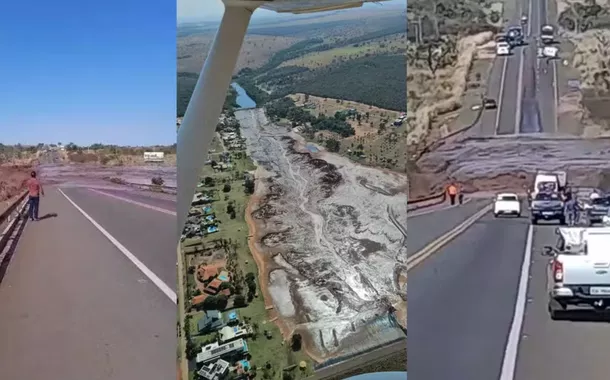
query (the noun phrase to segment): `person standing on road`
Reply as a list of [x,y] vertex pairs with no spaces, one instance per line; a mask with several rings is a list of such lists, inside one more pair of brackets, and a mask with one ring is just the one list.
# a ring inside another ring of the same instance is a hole
[[33,170],[31,173],[31,178],[27,180],[26,184],[28,189],[29,199],[28,203],[29,203],[28,215],[31,220],[35,221],[39,220],[38,214],[40,197],[41,195],[44,196],[44,191],[42,186],[40,182],[37,177],[37,173]]
[[564,211],[567,218],[567,223],[569,226],[573,226],[576,220],[576,211],[577,205],[575,199],[572,197],[566,201],[564,207],[565,207]]
[[448,194],[450,199],[450,203],[451,205],[455,205],[456,196],[458,191],[457,186],[453,183],[448,186],[447,191]]
[[463,187],[462,185],[459,185],[458,190],[458,201],[460,205],[462,205],[464,200]]

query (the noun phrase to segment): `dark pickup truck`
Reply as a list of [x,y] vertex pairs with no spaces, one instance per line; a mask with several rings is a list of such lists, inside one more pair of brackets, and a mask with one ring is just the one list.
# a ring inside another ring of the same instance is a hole
[[565,224],[564,204],[563,202],[557,193],[537,193],[531,203],[531,220],[532,224],[537,224],[539,220],[558,220],[561,225]]
[[588,220],[590,225],[597,223],[601,223],[604,216],[608,215],[610,208],[610,197],[607,195],[594,199],[593,199],[587,213]]

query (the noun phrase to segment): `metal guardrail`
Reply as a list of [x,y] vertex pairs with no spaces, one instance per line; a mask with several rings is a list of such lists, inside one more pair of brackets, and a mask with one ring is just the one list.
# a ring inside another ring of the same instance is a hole
[[26,206],[26,201],[27,191],[18,196],[13,202],[0,216],[0,226],[3,226],[8,223],[0,234],[0,265],[5,260],[3,252],[15,229]]

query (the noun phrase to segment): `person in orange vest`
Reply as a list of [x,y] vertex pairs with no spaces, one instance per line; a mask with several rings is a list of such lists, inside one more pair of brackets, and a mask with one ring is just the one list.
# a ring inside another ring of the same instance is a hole
[[447,191],[448,194],[450,199],[450,203],[451,205],[455,205],[455,201],[458,190],[456,185],[452,183],[448,186]]

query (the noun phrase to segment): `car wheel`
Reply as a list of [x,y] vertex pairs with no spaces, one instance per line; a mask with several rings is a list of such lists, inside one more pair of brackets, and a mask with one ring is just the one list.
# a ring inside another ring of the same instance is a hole
[[537,218],[531,218],[531,222],[533,225],[537,225],[538,223],[538,222]]
[[559,220],[559,224],[561,225],[565,225],[566,223],[566,222],[565,218],[560,218]]
[[496,213],[492,214],[494,215],[494,218],[498,218],[499,215]]
[[521,217],[521,213],[517,213],[516,215],[518,219],[519,218]]
[[551,319],[555,321],[558,320],[559,320],[559,311],[553,308],[549,303],[548,307],[548,311]]

